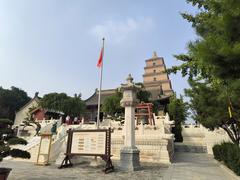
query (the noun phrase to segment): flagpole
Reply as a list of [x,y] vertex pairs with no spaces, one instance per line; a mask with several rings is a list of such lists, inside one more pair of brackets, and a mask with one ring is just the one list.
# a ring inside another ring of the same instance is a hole
[[[99,129],[100,121],[100,110],[101,100],[101,96],[102,82],[103,67],[103,59],[102,62],[100,74],[99,90],[98,101],[98,107],[97,122],[97,129]],[[102,59],[104,55],[104,41],[105,39],[104,38],[102,39],[103,43],[103,47],[102,45],[103,50]]]

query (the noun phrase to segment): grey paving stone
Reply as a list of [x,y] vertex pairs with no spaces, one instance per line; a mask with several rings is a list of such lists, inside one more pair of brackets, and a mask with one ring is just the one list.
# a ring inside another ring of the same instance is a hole
[[165,180],[215,180],[238,180],[236,179],[231,176],[225,171],[214,161],[212,156],[202,153],[177,152],[175,155],[175,159],[174,162],[165,173],[165,174],[163,178]]
[[31,163],[24,162],[20,161],[3,161],[0,165],[4,167],[8,167],[13,169],[8,179],[9,180],[67,180],[123,180],[131,179],[136,180],[162,180],[163,178],[164,171],[167,171],[168,167],[164,166],[160,166],[159,164],[147,163],[143,163],[141,171],[129,172],[124,172],[119,170],[117,166],[119,162],[114,162],[116,169],[114,172],[107,174],[102,173],[103,166],[96,167],[92,167],[86,163],[75,165],[71,168],[62,169],[58,169],[56,165],[44,166],[36,166]]
[[142,169],[138,171],[132,172],[128,172],[120,171],[117,166],[119,163],[118,161],[114,161],[114,166],[117,168],[114,172],[107,174],[102,173],[103,166],[95,167],[89,166],[89,162],[84,162],[80,164],[75,165],[71,168],[62,169],[58,169],[56,165],[44,166],[36,166],[31,163],[24,162],[20,161],[3,161],[0,165],[4,167],[9,167],[13,169],[9,177],[9,180],[129,180],[195,180],[235,180],[214,161],[212,156],[206,154],[192,153],[185,153],[179,152],[175,154],[175,161],[170,167],[162,166],[158,164],[148,163],[141,163]]

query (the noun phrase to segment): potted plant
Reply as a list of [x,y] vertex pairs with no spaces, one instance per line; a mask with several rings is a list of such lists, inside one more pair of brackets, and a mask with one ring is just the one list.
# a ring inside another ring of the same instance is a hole
[[[26,151],[23,151],[19,149],[14,149],[9,146],[14,145],[21,144],[26,145],[27,143],[27,141],[21,138],[16,137],[12,128],[13,123],[11,120],[7,119],[0,119],[0,160],[1,162],[3,158],[7,156],[17,157],[24,158],[30,158],[30,153]],[[4,168],[0,167],[0,180],[6,180],[11,170],[10,168]]]

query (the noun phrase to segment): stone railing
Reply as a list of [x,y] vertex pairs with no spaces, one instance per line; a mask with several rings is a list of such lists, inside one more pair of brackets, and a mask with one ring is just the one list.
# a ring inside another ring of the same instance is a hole
[[[140,161],[143,162],[152,162],[166,164],[170,164],[172,160],[174,152],[173,149],[173,137],[169,137],[169,138],[161,136],[162,135],[152,135],[148,133],[144,135],[140,135],[136,133],[136,145],[137,147],[140,151]],[[115,133],[112,134],[111,145],[111,152],[113,156],[114,159],[119,159],[120,157],[120,150],[123,145],[124,139],[124,137],[120,135],[116,135]]]
[[188,124],[186,125],[182,125],[182,129],[183,143],[187,145],[204,146],[206,146],[208,154],[212,154],[212,148],[215,144],[219,144],[225,141],[226,142],[227,142],[231,141],[226,132],[222,129],[216,129],[213,131],[211,131],[202,126],[201,124],[197,125],[192,124]]
[[[170,132],[169,134],[168,123],[165,117],[156,117],[157,119],[155,120],[156,124],[155,126],[147,125],[143,125],[141,124],[136,126],[135,132],[136,138],[136,145],[140,151],[140,160],[143,162],[153,162],[158,163],[167,164],[171,163],[174,152],[173,143],[174,137]],[[63,156],[66,151],[67,134],[66,131],[71,128],[72,129],[95,129],[97,125],[93,124],[89,124],[69,125],[63,124],[57,128],[57,134],[53,135],[53,139],[51,147],[50,156],[50,161],[55,161],[58,157]],[[113,129],[111,141],[111,148],[112,154],[114,159],[119,159],[120,155],[120,150],[123,145],[124,138],[124,127],[118,122],[110,121],[109,124],[105,124],[105,126],[100,126],[100,128],[106,129],[110,127]],[[35,145],[28,149],[31,153],[33,158],[29,161],[36,162],[37,155],[39,146],[39,140]],[[47,131],[51,130],[52,124],[57,121],[59,122],[59,120],[45,120],[40,122],[43,126],[43,130]]]

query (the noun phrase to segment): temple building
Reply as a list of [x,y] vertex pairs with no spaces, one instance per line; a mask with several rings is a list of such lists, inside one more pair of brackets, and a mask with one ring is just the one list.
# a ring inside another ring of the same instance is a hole
[[[169,101],[169,98],[173,93],[171,82],[166,72],[166,68],[163,57],[158,57],[155,51],[152,58],[146,60],[146,66],[144,67],[143,82],[144,88],[151,93],[150,101],[153,101],[158,102],[161,111],[165,111],[166,107],[166,105]],[[93,95],[87,99],[85,101],[87,109],[85,117],[85,119],[91,121],[95,121],[97,116],[98,98],[99,91],[96,89]],[[108,97],[112,95],[114,95],[117,90],[118,89],[109,89],[107,90],[102,90],[101,93],[101,104],[103,104],[104,100]]]
[[[93,95],[89,97],[89,98],[85,100],[86,106],[86,108],[85,119],[91,121],[96,121],[97,116],[98,104],[98,96],[99,92],[98,89],[96,89]],[[101,93],[101,97],[100,101],[101,105],[102,105],[105,99],[110,96],[115,94],[117,90],[118,89],[108,89],[106,90],[102,90]],[[101,114],[100,115],[101,117]]]
[[34,97],[22,107],[16,112],[14,123],[14,126],[18,126],[18,127],[30,116],[35,120],[42,120],[44,119],[49,120],[53,118],[54,119],[59,119],[62,115],[63,117],[64,113],[50,109],[42,108],[40,105],[40,101],[42,98],[37,95],[40,93],[36,92]]

